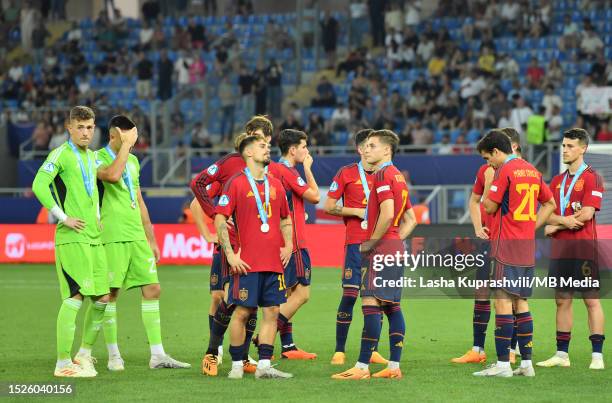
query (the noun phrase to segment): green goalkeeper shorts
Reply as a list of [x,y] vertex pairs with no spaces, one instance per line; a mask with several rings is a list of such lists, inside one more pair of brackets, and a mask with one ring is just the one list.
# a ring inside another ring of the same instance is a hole
[[101,296],[109,293],[109,280],[107,270],[107,261],[104,249],[102,245],[92,245],[85,243],[69,243],[56,246],[55,260],[61,295],[62,299],[67,299],[79,293],[84,296]]
[[159,283],[158,278],[155,258],[147,240],[139,240],[141,241],[120,242],[116,242],[105,244],[104,247],[108,263],[108,269],[110,288],[123,288],[128,289],[145,285]]

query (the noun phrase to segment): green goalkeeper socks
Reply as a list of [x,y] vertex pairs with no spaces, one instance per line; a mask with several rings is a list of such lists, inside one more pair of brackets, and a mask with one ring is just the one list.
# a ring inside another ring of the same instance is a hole
[[161,330],[159,304],[159,300],[148,300],[142,299],[142,319],[150,346],[151,350],[151,354],[164,355],[165,353],[162,345]]
[[58,361],[71,359],[71,352],[76,326],[76,318],[82,304],[82,301],[70,298],[63,301],[58,314],[56,327],[57,335],[57,357]]
[[116,302],[109,302],[106,307],[103,320],[103,331],[105,340],[109,354],[109,356],[120,355],[118,348],[117,341],[117,323]]
[[98,334],[101,329],[107,303],[97,301],[89,305],[85,316],[83,334],[81,348],[91,350],[97,338]]

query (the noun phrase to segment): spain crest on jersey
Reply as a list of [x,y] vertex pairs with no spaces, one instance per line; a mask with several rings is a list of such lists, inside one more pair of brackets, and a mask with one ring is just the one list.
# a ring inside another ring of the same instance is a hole
[[347,281],[348,280],[352,278],[352,269],[350,268],[346,268],[344,272],[344,277]]
[[239,299],[242,301],[246,301],[248,298],[248,290],[244,288],[239,290]]
[[210,275],[210,284],[214,286],[218,284],[218,275],[214,273]]

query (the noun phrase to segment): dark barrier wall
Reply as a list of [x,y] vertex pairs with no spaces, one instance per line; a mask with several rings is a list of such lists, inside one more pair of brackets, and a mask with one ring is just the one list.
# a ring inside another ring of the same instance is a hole
[[[482,157],[475,155],[400,155],[393,160],[400,170],[408,170],[413,185],[461,185],[473,183],[477,170],[483,162]],[[315,156],[315,162],[313,166],[313,172],[320,186],[329,186],[334,176],[340,167],[357,161],[356,156]],[[36,172],[42,163],[42,160],[19,161],[19,170],[18,187],[30,187]],[[192,173],[195,175],[215,162],[218,158],[192,158]],[[141,187],[152,187],[152,167],[150,163],[141,167]],[[558,172],[559,160],[559,155],[555,154],[552,158],[554,175]],[[300,173],[304,171],[299,167]]]
[[[21,223],[26,224],[35,222],[41,208],[40,202],[33,196],[16,198],[10,197],[0,197],[0,223],[8,224]],[[146,203],[153,223],[177,223],[182,214],[182,206],[187,201],[191,201],[191,198],[171,197],[143,197]]]
[[[27,188],[31,187],[33,181],[37,171],[44,161],[38,159],[36,160],[23,160],[19,161],[18,172],[18,187],[22,187]],[[141,166],[141,172],[140,181],[141,187],[153,187],[153,175],[151,162]]]
[[[408,170],[412,183],[416,185],[433,185],[470,184],[474,182],[475,175],[479,167],[484,161],[479,155],[416,155],[401,155],[394,158],[395,165],[401,170]],[[314,156],[313,172],[320,186],[329,186],[334,176],[340,167],[358,161],[357,156],[318,156]],[[197,173],[206,168],[216,160],[216,158],[192,158],[193,173]]]

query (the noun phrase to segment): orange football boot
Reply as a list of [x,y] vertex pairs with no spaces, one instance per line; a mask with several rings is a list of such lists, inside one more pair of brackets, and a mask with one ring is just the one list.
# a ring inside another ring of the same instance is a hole
[[388,367],[372,375],[373,378],[381,378],[396,379],[400,379],[402,378],[402,374],[400,368],[393,369],[389,369]]
[[300,349],[296,349],[294,350],[288,350],[286,351],[281,353],[281,357],[285,359],[294,360],[313,360],[317,358],[317,354],[314,353],[310,353]]
[[218,372],[218,361],[217,356],[216,356],[212,354],[206,354],[203,359],[202,362],[202,372],[204,375],[211,376],[217,376]]
[[377,364],[388,364],[388,360],[384,358],[381,354],[376,351],[373,351],[370,359],[370,363]]
[[331,376],[332,379],[341,380],[361,380],[370,379],[370,374],[369,369],[362,370],[356,367],[354,367],[345,371]]
[[483,351],[483,353],[478,353],[473,350],[470,349],[470,350],[460,357],[451,359],[451,362],[456,363],[485,363],[486,361],[486,355]]
[[243,360],[243,367],[244,373],[254,374],[256,372],[257,366],[254,364],[253,364],[247,360]]
[[331,360],[331,365],[344,365],[346,357],[344,352],[335,352]]

